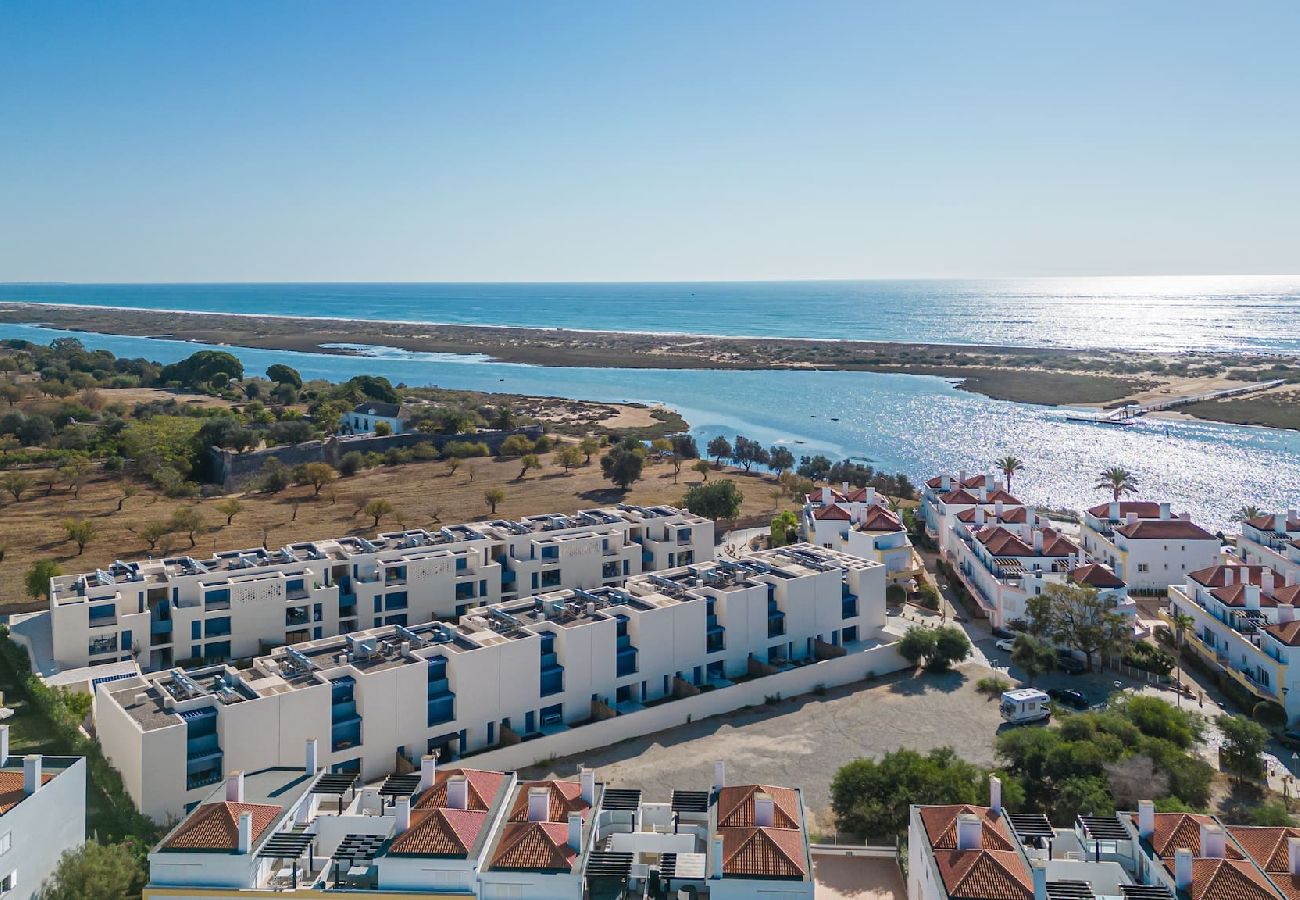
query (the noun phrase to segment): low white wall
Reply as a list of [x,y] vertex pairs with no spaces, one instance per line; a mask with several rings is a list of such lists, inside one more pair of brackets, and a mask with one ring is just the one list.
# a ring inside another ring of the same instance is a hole
[[906,668],[909,664],[898,654],[896,641],[858,652],[673,701],[632,713],[580,726],[563,732],[505,747],[464,757],[465,764],[481,769],[510,771],[646,735],[748,706],[763,703],[766,697],[779,694],[783,699],[808,693],[818,686],[833,687],[861,680],[869,674],[880,675]]

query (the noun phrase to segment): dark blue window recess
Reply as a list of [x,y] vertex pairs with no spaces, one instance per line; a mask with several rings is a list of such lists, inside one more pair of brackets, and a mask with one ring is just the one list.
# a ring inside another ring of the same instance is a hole
[[221,780],[223,755],[219,743],[216,726],[218,713],[214,707],[179,712],[187,730],[187,765],[186,788],[191,790],[213,784]]
[[631,638],[628,632],[628,619],[626,615],[619,614],[615,617],[617,621],[617,641],[616,645],[617,665],[617,676],[621,677],[633,674],[638,671],[637,661],[638,657],[638,650],[631,642]]
[[540,663],[541,685],[540,690],[542,696],[549,696],[563,691],[564,677],[564,667],[558,663],[558,656],[554,648],[555,635],[549,632],[545,632],[540,635],[541,641],[541,652]]
[[443,724],[453,721],[455,717],[455,694],[451,692],[447,675],[447,660],[443,657],[434,657],[429,660],[428,671],[428,726]]
[[769,597],[768,602],[768,637],[773,638],[786,634],[785,614],[779,607],[777,600],[773,597]]
[[358,713],[355,696],[355,680],[349,675],[332,680],[332,750],[336,752],[360,746],[362,738],[361,730],[362,720]]
[[858,596],[849,591],[847,584],[842,586],[842,619],[848,619],[858,617]]
[[725,649],[725,628],[720,623],[717,616],[715,606],[715,598],[709,598],[707,602],[706,631],[706,652],[710,653],[719,652]]

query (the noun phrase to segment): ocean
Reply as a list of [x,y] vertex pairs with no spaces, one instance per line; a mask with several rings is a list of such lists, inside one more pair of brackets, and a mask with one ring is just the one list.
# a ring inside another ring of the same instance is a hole
[[122,285],[0,284],[0,299],[196,311],[601,330],[1073,348],[1105,348],[1167,351],[1300,352],[1300,277],[1093,277],[986,280],[917,280],[899,281],[562,284],[243,284]]

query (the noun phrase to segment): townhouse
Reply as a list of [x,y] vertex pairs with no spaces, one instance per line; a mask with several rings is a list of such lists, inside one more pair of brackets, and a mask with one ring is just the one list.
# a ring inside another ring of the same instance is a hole
[[53,874],[63,853],[80,847],[85,839],[86,764],[83,758],[30,755],[21,758],[9,755],[9,725],[0,722],[0,895],[8,900],[29,900],[37,895],[44,881]]
[[1005,485],[990,473],[967,477],[964,471],[956,477],[945,473],[930,479],[923,485],[919,510],[929,537],[937,543],[941,553],[950,557],[955,551],[952,532],[954,523],[959,515],[972,513],[976,508],[983,508],[986,515],[995,511],[998,517],[1012,516],[1011,510],[1026,507],[1021,501],[1005,489]]
[[1182,583],[1188,573],[1216,564],[1221,552],[1221,543],[1217,537],[1194,523],[1188,513],[1174,515],[1168,502],[1116,501],[1089,508],[1084,515],[1080,533],[1084,549],[1089,555],[1106,564],[1135,591],[1162,592],[1173,584]]
[[808,900],[814,893],[806,818],[799,790],[767,785],[725,785],[725,765],[717,763],[715,783],[710,790],[674,790],[666,800],[645,801],[639,790],[611,788],[584,767],[576,779],[518,780],[517,774],[439,765],[436,756],[424,756],[418,770],[361,788],[355,775],[330,774],[316,766],[315,747],[308,742],[304,764],[231,774],[173,827],[149,855],[149,881],[142,894],[145,900],[179,896],[199,898],[270,897],[294,890],[355,900],[395,896],[546,900],[581,900],[588,897],[642,896],[653,887],[723,900],[761,896],[770,900]]
[[885,566],[888,580],[894,582],[905,580],[918,573],[923,565],[915,552],[902,518],[870,487],[851,490],[846,482],[839,492],[829,488],[807,495],[801,513],[801,536],[816,546],[839,551],[879,562]]
[[1181,642],[1199,655],[1204,661],[1221,669],[1259,699],[1276,701],[1286,708],[1289,720],[1300,714],[1300,693],[1293,697],[1300,672],[1290,666],[1300,649],[1294,606],[1300,602],[1300,584],[1286,584],[1285,577],[1266,566],[1238,564],[1234,561],[1191,572],[1183,584],[1171,586],[1168,591],[1169,606],[1161,614]]
[[1244,562],[1268,566],[1284,576],[1289,583],[1300,581],[1300,514],[1293,510],[1251,518],[1241,523],[1241,533],[1237,540],[1238,554]]
[[254,656],[274,646],[323,638],[380,625],[408,625],[458,617],[473,608],[553,589],[617,586],[633,575],[713,559],[713,522],[676,508],[626,505],[568,515],[550,515],[384,533],[371,540],[355,537],[297,543],[274,550],[258,548],[222,552],[202,561],[187,555],[114,564],[102,570],[52,578],[49,609],[54,661],[62,670],[135,659],[144,671]]
[[909,819],[908,900],[1102,900],[1108,898],[1139,900],[1288,900],[1300,895],[1300,829],[1226,826],[1210,815],[1155,812],[1151,801],[1141,801],[1138,812],[1078,817],[1070,828],[1056,828],[1041,814],[1014,814],[1002,809],[997,785],[992,788],[989,806],[913,806]]
[[885,625],[884,565],[804,544],[754,554],[737,562],[721,560],[631,577],[624,586],[561,590],[470,610],[455,623],[395,624],[275,649],[242,668],[217,664],[132,677],[100,685],[93,704],[100,741],[141,811],[160,821],[197,801],[227,772],[258,770],[285,764],[309,738],[319,741],[322,765],[333,773],[354,773],[373,780],[436,750],[449,760],[642,709],[644,705],[731,684],[730,678],[766,673],[873,646]]

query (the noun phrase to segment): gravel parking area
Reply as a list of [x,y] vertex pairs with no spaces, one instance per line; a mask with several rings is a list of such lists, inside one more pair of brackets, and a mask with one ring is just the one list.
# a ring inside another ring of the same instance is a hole
[[649,798],[666,800],[673,788],[706,789],[712,784],[714,760],[726,760],[731,783],[766,783],[801,787],[814,829],[830,830],[829,784],[836,770],[848,760],[863,756],[878,757],[901,746],[922,751],[952,745],[966,759],[985,766],[994,763],[993,743],[1000,721],[997,702],[975,692],[975,681],[991,672],[982,666],[969,664],[950,674],[913,676],[902,674],[783,701],[774,705],[741,710],[559,760],[523,772],[520,776],[572,775],[580,764],[597,767],[601,778],[620,787],[641,788]]

